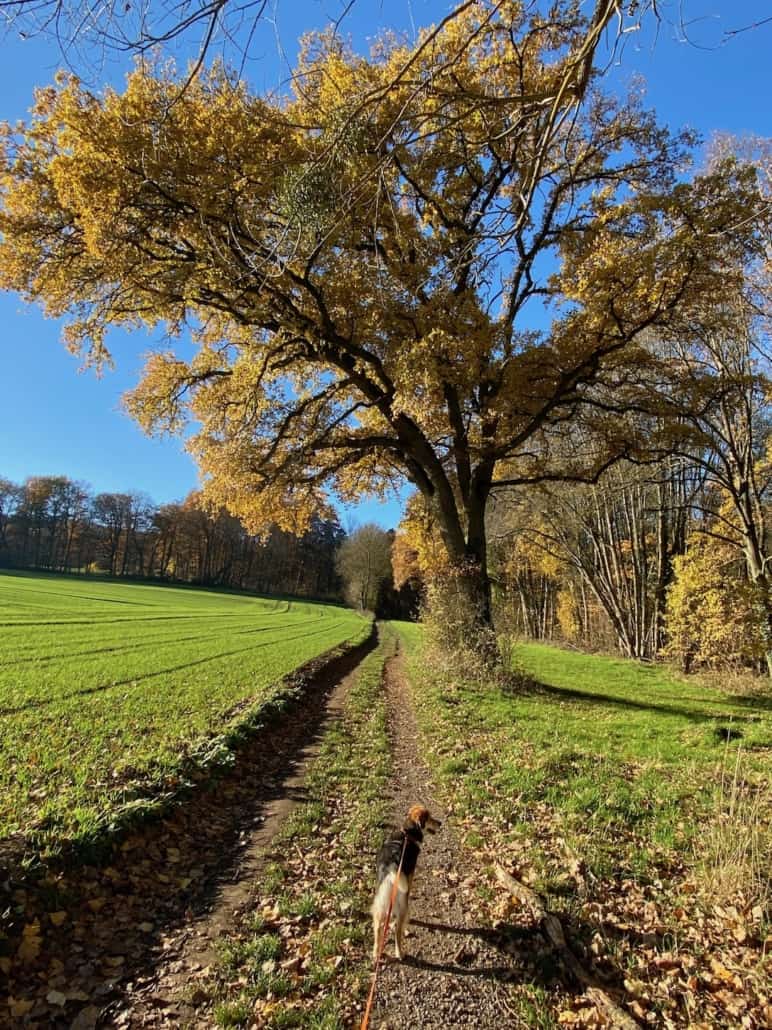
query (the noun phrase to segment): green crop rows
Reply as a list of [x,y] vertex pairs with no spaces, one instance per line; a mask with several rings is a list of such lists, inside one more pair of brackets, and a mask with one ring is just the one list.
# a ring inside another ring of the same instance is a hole
[[276,693],[280,679],[303,663],[344,642],[361,640],[369,627],[357,614],[337,607],[219,592],[44,575],[0,573],[0,837],[21,832],[49,845],[64,838],[89,838],[132,805],[144,804],[154,792],[174,790],[185,771]]

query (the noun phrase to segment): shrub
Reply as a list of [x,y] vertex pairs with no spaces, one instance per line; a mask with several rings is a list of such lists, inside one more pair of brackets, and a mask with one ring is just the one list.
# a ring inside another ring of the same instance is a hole
[[763,658],[764,649],[754,585],[742,577],[741,565],[733,553],[704,540],[696,540],[686,554],[673,559],[674,579],[667,596],[665,623],[667,642],[664,654],[680,661],[686,673],[695,665],[713,666],[745,663]]
[[441,577],[432,577],[427,584],[422,616],[425,629],[425,658],[434,674],[439,673],[447,684],[452,685],[462,682],[485,681],[511,687],[520,681],[521,677],[514,666],[512,637],[505,632],[499,638],[494,628],[483,621],[480,607],[471,602],[468,587],[463,582],[464,570],[449,570]]

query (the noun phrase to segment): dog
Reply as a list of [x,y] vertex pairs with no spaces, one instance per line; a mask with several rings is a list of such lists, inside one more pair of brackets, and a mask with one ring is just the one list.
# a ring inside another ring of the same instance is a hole
[[376,867],[377,881],[376,893],[371,908],[374,938],[373,961],[377,962],[380,942],[386,929],[387,916],[395,880],[402,860],[392,912],[393,924],[395,928],[395,956],[400,962],[404,956],[404,938],[407,925],[410,894],[412,883],[425,830],[434,833],[443,825],[422,805],[416,804],[409,809],[403,827],[386,840],[378,852]]

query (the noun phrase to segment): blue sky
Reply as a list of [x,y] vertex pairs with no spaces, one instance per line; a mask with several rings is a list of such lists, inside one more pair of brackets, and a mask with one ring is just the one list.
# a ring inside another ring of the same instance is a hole
[[[161,336],[115,334],[110,340],[118,368],[99,379],[90,372],[78,373],[78,360],[67,354],[59,340],[59,326],[23,304],[17,296],[0,293],[0,351],[4,373],[0,393],[0,474],[19,482],[29,475],[62,474],[87,482],[97,491],[143,490],[159,503],[180,498],[197,485],[196,468],[177,439],[148,440],[120,410],[120,395],[136,382],[144,352],[163,342]],[[772,23],[734,35],[726,34],[770,17],[769,0],[682,0],[688,41],[681,27],[663,23],[655,37],[653,30],[627,35],[623,50],[607,73],[615,88],[624,88],[639,75],[645,83],[648,104],[672,127],[691,126],[707,137],[714,131],[772,135],[772,93],[769,86],[769,63],[772,52]],[[257,90],[273,89],[285,82],[300,32],[337,18],[346,5],[338,0],[277,0],[272,21],[262,25],[244,73]],[[21,40],[12,33],[3,43],[0,71],[0,121],[24,118],[35,85],[48,83],[60,62],[56,48],[38,39]],[[412,29],[440,19],[450,7],[435,0],[394,0],[389,5],[357,0],[342,25],[362,51],[381,27],[412,33]],[[388,528],[399,522],[400,502],[366,503],[342,516],[343,523],[375,520]],[[115,63],[93,78],[119,83],[125,69]]]

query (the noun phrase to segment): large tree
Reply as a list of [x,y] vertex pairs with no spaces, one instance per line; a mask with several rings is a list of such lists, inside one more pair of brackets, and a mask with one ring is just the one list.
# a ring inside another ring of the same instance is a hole
[[[69,315],[68,341],[98,363],[105,358],[108,327],[166,324],[172,338],[187,326],[198,344],[152,356],[128,407],[148,431],[180,430],[190,416],[197,424],[190,445],[206,478],[206,494],[258,531],[272,523],[301,530],[334,490],[347,500],[407,475],[434,512],[447,550],[484,622],[490,621],[485,514],[492,487],[517,460],[517,482],[556,476],[590,478],[636,444],[594,404],[604,384],[632,376],[642,333],[716,304],[756,240],[752,171],[728,163],[691,182],[679,181],[690,138],[670,135],[634,98],[623,104],[594,88],[586,53],[589,26],[569,0],[557,4],[548,20],[510,1],[469,6],[410,48],[383,39],[369,60],[348,52],[333,33],[308,40],[288,100],[254,96],[220,69],[194,80],[182,94],[172,73],[133,74],[124,92],[95,96],[69,77],[38,93],[32,120],[20,135],[8,134],[2,171],[0,284],[40,303],[54,316]],[[598,444],[587,453],[565,445],[572,424],[592,410]]]

